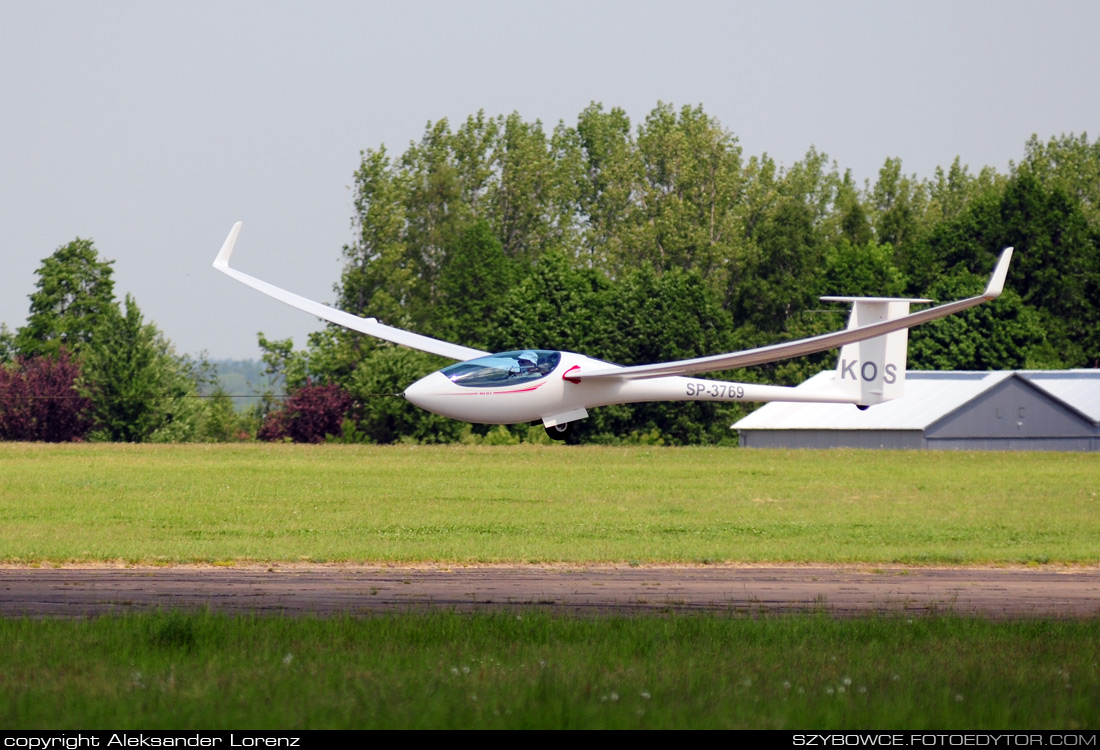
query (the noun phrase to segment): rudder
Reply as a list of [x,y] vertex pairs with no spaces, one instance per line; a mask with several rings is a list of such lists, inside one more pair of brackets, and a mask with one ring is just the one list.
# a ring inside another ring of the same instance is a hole
[[[869,406],[900,397],[903,393],[906,369],[908,328],[843,346],[840,351],[831,390],[838,389],[860,406]],[[904,298],[849,297],[821,297],[823,301],[852,303],[852,309],[847,328],[851,329],[903,317],[909,313],[910,304],[931,302],[926,299]]]

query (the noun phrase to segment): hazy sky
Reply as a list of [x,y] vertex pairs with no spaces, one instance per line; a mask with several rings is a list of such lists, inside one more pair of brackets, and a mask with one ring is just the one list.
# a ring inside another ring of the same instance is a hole
[[94,239],[101,256],[115,260],[116,294],[133,293],[143,312],[184,352],[227,358],[257,357],[256,331],[302,344],[319,322],[216,273],[210,264],[234,220],[245,221],[234,262],[242,270],[328,303],[341,268],[341,246],[351,241],[352,181],[361,150],[385,145],[399,155],[430,121],[446,117],[454,123],[479,110],[570,124],[591,100],[626,109],[635,125],[661,101],[702,106],[738,137],[747,155],[767,153],[788,166],[814,146],[862,181],[874,178],[886,157],[901,157],[905,171],[924,177],[958,156],[975,171],[986,164],[1004,172],[1029,137],[1100,132],[1100,3],[1090,0],[1067,2],[760,2],[371,2],[343,0],[218,2],[65,2],[0,0],[0,319],[13,329],[24,323],[39,261],[77,236]]

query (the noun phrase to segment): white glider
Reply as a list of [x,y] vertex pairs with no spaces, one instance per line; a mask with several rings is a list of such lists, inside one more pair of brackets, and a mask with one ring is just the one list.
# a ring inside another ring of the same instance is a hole
[[[909,314],[909,304],[931,302],[925,299],[861,297],[822,297],[824,301],[852,303],[847,329],[823,335],[732,353],[669,362],[623,367],[571,352],[535,349],[524,349],[493,354],[380,324],[376,319],[359,317],[305,298],[231,268],[229,262],[242,222],[235,223],[213,264],[216,269],[269,296],[328,321],[377,338],[460,361],[415,382],[406,389],[403,397],[417,406],[448,417],[469,422],[501,424],[541,421],[552,439],[566,439],[575,421],[587,417],[587,409],[605,405],[651,401],[778,401],[852,403],[862,408],[901,396],[904,384],[909,327],[948,316],[998,297],[1003,289],[1013,248],[1003,250],[983,294]],[[762,364],[828,350],[842,347],[832,382],[820,390],[708,380],[684,376]]]

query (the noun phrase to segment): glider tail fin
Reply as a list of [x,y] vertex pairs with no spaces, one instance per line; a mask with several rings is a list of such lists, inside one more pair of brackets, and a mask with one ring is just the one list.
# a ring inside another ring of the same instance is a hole
[[[904,392],[908,339],[908,329],[904,328],[878,337],[844,345],[840,351],[831,389],[849,397],[862,408],[900,397]],[[822,297],[823,301],[848,302],[853,305],[847,328],[851,329],[903,317],[909,313],[910,304],[931,302],[925,299],[850,297]]]

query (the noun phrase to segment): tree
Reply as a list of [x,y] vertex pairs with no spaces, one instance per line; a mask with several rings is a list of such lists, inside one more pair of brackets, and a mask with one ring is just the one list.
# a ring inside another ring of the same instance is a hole
[[493,154],[493,165],[497,180],[488,195],[489,219],[495,229],[505,256],[530,264],[548,249],[561,246],[571,227],[562,190],[565,185],[558,181],[555,156],[540,122],[525,123],[518,113],[512,113],[500,123],[498,139]]
[[884,244],[889,243],[898,251],[904,252],[909,243],[917,239],[922,229],[926,205],[926,193],[921,183],[914,177],[903,175],[900,158],[888,158],[880,170],[878,179],[871,192],[871,198],[877,242]]
[[1052,343],[1063,352],[1067,366],[1096,365],[1100,360],[1100,228],[1091,228],[1079,199],[1075,199],[1059,184],[1043,185],[1029,169],[1021,168],[1008,183],[999,207],[1003,237],[1001,244],[1018,248],[1008,280],[1026,303],[1040,312]]
[[606,348],[613,335],[606,309],[610,284],[606,276],[596,270],[574,267],[562,252],[547,252],[527,276],[509,291],[498,310],[490,330],[489,350],[502,351],[523,348],[542,348],[586,352],[598,352]]
[[[1047,347],[1044,328],[1036,312],[1024,304],[1014,289],[1007,287],[998,299],[949,317],[911,329],[909,336],[909,368],[919,370],[990,370],[1061,366]],[[928,290],[937,300],[961,299],[980,294],[986,282],[986,277],[965,272],[943,279]]]
[[437,315],[436,330],[441,337],[458,341],[470,346],[484,346],[489,339],[488,325],[514,282],[516,264],[505,256],[502,246],[493,233],[487,220],[479,219],[463,231],[448,254],[440,274],[439,287],[446,306]]
[[38,278],[35,292],[30,295],[31,305],[26,325],[16,332],[14,349],[25,357],[56,354],[63,345],[78,356],[90,341],[101,322],[115,308],[111,261],[100,260],[91,240],[77,238],[47,257],[36,271]]
[[643,179],[634,198],[639,207],[622,244],[629,255],[622,260],[631,266],[648,259],[659,272],[673,268],[700,270],[704,277],[723,266],[733,253],[733,244],[737,238],[737,218],[733,209],[741,199],[742,181],[741,149],[735,137],[699,107],[683,107],[678,115],[670,105],[659,103],[639,130],[637,148],[643,163]]
[[356,241],[342,250],[348,259],[337,289],[339,308],[354,314],[375,316],[393,323],[405,318],[417,284],[419,270],[405,243],[405,219],[408,187],[402,176],[393,166],[384,147],[376,151],[370,150],[363,153],[361,164],[355,175],[355,225],[359,231]]
[[234,407],[231,396],[220,385],[215,387],[206,400],[205,418],[201,436],[203,441],[222,442],[237,441],[248,437],[249,433],[248,429],[249,419],[247,415],[239,414]]
[[906,287],[905,278],[895,264],[893,248],[889,245],[880,245],[870,240],[860,246],[843,237],[839,242],[827,248],[823,268],[819,269],[813,293],[815,297],[830,295],[897,297],[904,295]]
[[[716,293],[702,281],[702,274],[697,270],[687,272],[676,269],[660,274],[648,263],[630,272],[608,291],[604,309],[606,338],[599,349],[588,349],[587,353],[624,365],[642,364],[698,357],[732,350],[732,318],[721,306]],[[661,403],[657,402],[594,409],[589,419],[577,425],[577,439],[613,442],[620,440],[659,440],[667,444],[714,443],[726,439],[736,405],[713,403]]]
[[[1092,230],[1080,203],[1056,183],[1046,187],[1025,165],[1006,181],[991,181],[982,191],[976,193],[954,219],[939,221],[918,241],[913,243],[904,264],[909,276],[911,293],[923,295],[951,280],[966,275],[980,277],[989,271],[1001,247],[1016,247],[1007,283],[1009,289],[1020,296],[1022,303],[1038,313],[1045,332],[1043,348],[1059,352],[1060,366],[1080,366],[1100,360],[1100,230]],[[1051,361],[1050,355],[1037,352],[1007,359]]]
[[1072,133],[1050,138],[1045,144],[1041,142],[1036,135],[1032,135],[1025,147],[1025,158],[1020,165],[1010,165],[1013,175],[1025,170],[1029,172],[1047,189],[1057,188],[1069,196],[1081,209],[1091,228],[1100,232],[1100,137],[1090,143],[1087,134],[1076,135]]
[[590,266],[608,269],[617,261],[630,255],[626,242],[626,227],[636,219],[637,204],[635,196],[643,181],[644,165],[632,136],[630,121],[624,110],[617,108],[605,113],[601,104],[593,102],[580,115],[574,131],[578,146],[580,163],[575,179],[578,185],[578,210],[586,219],[584,233],[579,249],[579,256]]
[[868,213],[851,176],[850,171],[846,171],[842,179],[838,184],[835,202],[835,208],[839,221],[840,236],[852,245],[859,246],[867,245],[873,238],[873,231]]
[[187,440],[195,438],[200,411],[196,406],[196,383],[198,376],[189,360],[176,356],[170,345],[153,324],[146,324],[133,297],[126,295],[123,312],[116,307],[102,319],[94,332],[94,345],[87,346],[84,353],[80,392],[92,400],[92,414],[96,427],[93,437],[120,442],[144,442],[157,439],[158,430],[169,432],[163,439]]
[[814,226],[812,209],[801,199],[794,197],[781,197],[753,231],[754,256],[747,273],[733,293],[730,308],[738,324],[773,334],[782,332],[794,318],[812,302],[813,279],[822,266],[822,251]]
[[[591,103],[571,127],[561,123],[550,133],[516,113],[492,118],[479,111],[453,130],[446,119],[428,123],[421,138],[393,160],[383,149],[364,151],[356,176],[356,241],[344,250],[348,260],[337,293],[341,308],[426,334],[494,351],[526,347],[566,349],[629,364],[704,355],[814,335],[844,327],[843,311],[822,313],[815,297],[825,294],[954,298],[985,278],[999,248],[1015,243],[1018,252],[1003,300],[983,311],[912,335],[919,366],[1042,366],[1100,362],[1100,189],[1100,143],[1072,136],[1027,144],[1027,158],[1007,176],[986,167],[974,174],[958,159],[926,181],[903,173],[900,159],[886,159],[875,183],[861,190],[816,147],[786,169],[766,154],[745,156],[735,135],[697,106],[677,108],[660,102],[635,129],[623,110]],[[444,441],[467,433],[388,397],[443,363],[332,326],[312,336],[305,351],[261,338],[266,361],[285,375],[291,391],[308,383],[336,383],[355,398],[355,427],[343,439]],[[578,429],[589,438],[682,441],[720,440],[735,406],[656,405],[601,408]],[[833,359],[830,353],[738,371],[737,379],[795,384]]]
[[8,328],[6,324],[0,322],[0,364],[9,362],[16,356],[15,343],[15,336]]

